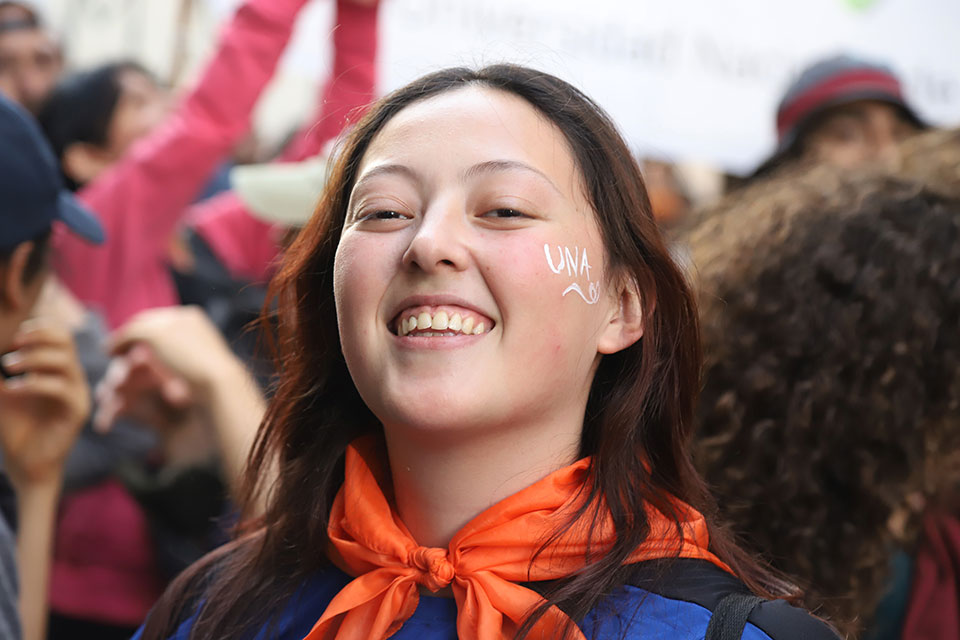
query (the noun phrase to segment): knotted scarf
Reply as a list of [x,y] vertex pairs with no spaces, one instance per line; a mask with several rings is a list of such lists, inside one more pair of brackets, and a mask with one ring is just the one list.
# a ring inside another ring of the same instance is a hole
[[[587,550],[607,549],[614,541],[614,528],[609,514],[591,528],[574,526],[531,563],[545,540],[565,524],[578,505],[589,468],[589,458],[581,459],[487,509],[468,523],[451,540],[447,549],[418,546],[378,483],[384,467],[375,438],[361,438],[348,447],[345,460],[345,481],[333,504],[328,532],[332,543],[331,557],[346,573],[357,577],[336,595],[305,640],[377,640],[392,636],[417,609],[420,585],[434,592],[450,586],[456,601],[458,637],[464,640],[512,639],[526,617],[544,601],[539,594],[517,583],[565,578],[585,567]],[[708,530],[702,515],[677,499],[673,504],[682,521],[682,537],[673,521],[651,506],[646,509],[651,535],[629,556],[628,563],[671,557],[707,559],[727,571],[731,570],[708,550]],[[564,613],[552,606],[533,628],[530,638],[555,638],[568,620]],[[584,638],[574,627],[573,638]]]

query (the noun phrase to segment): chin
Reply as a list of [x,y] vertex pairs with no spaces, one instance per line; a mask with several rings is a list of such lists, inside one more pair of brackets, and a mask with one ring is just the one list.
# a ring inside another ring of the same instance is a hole
[[491,398],[478,397],[470,387],[459,389],[432,390],[423,389],[399,397],[387,398],[382,412],[374,411],[385,425],[394,425],[411,433],[416,432],[432,436],[437,436],[461,434],[491,426],[501,421],[497,417],[496,405]]

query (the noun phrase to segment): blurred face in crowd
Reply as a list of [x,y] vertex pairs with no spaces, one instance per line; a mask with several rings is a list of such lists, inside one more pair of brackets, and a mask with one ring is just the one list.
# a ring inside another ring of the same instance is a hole
[[658,224],[668,226],[675,224],[684,217],[689,208],[689,204],[677,179],[674,169],[669,163],[648,158],[642,161],[642,170],[644,182],[651,203],[651,207]]
[[66,173],[79,184],[88,183],[119,160],[135,142],[153,131],[167,116],[170,104],[168,93],[148,73],[133,68],[119,70],[117,78],[119,94],[107,131],[105,145],[95,145],[84,143],[75,143],[68,148],[63,160]]
[[30,20],[32,14],[14,4],[0,8],[0,91],[35,114],[40,105],[56,84],[63,70],[63,62],[59,46],[44,28],[31,26],[15,26],[20,22]]
[[807,159],[845,168],[851,168],[874,162],[886,162],[894,159],[900,142],[918,131],[916,125],[906,118],[898,107],[884,102],[872,100],[862,100],[833,108],[826,112],[804,137],[804,154]]
[[450,436],[449,429],[528,424],[554,424],[573,416],[579,430],[599,352],[610,349],[607,327],[615,302],[605,289],[605,252],[596,218],[582,188],[582,178],[563,133],[520,97],[487,88],[464,87],[415,103],[394,116],[374,138],[358,171],[334,265],[334,287],[343,353],[358,391],[385,426],[414,426]]

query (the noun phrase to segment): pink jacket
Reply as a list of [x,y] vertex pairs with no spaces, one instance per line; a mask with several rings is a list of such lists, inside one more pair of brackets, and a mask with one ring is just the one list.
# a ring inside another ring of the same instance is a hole
[[[333,66],[330,79],[324,89],[318,105],[319,114],[304,127],[282,154],[280,161],[296,162],[316,155],[349,123],[355,122],[373,99],[376,79],[377,25],[378,7],[364,7],[340,0],[337,9],[337,27],[333,33],[334,49]],[[227,192],[194,207],[188,224],[202,237],[235,278],[261,283],[268,281],[275,265],[283,230],[252,216],[234,193]]]
[[[224,32],[217,52],[196,87],[160,129],[135,145],[121,162],[80,192],[80,196],[102,219],[109,239],[102,247],[91,247],[66,234],[56,236],[59,272],[64,281],[89,306],[103,310],[114,328],[138,310],[177,302],[166,264],[168,240],[192,199],[248,127],[250,112],[283,52],[299,10],[308,0],[247,0]],[[50,608],[62,615],[126,626],[138,626],[162,591],[145,514],[115,479],[64,497],[57,528],[50,588]]]
[[178,302],[165,258],[171,234],[200,189],[249,128],[250,115],[259,96],[272,75],[291,34],[296,16],[308,0],[248,0],[238,11],[222,35],[219,48],[197,84],[160,128],[134,145],[122,160],[79,192],[79,199],[97,213],[107,232],[106,244],[94,248],[68,233],[56,234],[57,273],[78,298],[92,309],[102,311],[112,329],[140,310]]

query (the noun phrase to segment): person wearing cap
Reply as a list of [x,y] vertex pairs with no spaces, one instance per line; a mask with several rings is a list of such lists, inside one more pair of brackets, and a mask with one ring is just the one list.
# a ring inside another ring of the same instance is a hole
[[[247,0],[223,32],[220,45],[197,85],[157,128],[133,143],[78,190],[77,197],[97,213],[111,237],[106,247],[92,250],[66,237],[58,237],[58,273],[69,291],[90,309],[102,312],[110,328],[117,328],[139,310],[175,304],[180,300],[169,271],[168,250],[170,239],[200,187],[247,127],[253,104],[272,73],[305,0]],[[115,474],[107,480],[64,497],[57,537],[51,585],[52,637],[129,637],[129,629],[139,624],[171,576],[162,571],[153,522]],[[339,0],[338,13],[355,7],[351,0]],[[114,107],[119,110],[124,95],[121,91]],[[368,14],[377,10],[356,6]]]
[[899,79],[887,66],[848,55],[838,55],[817,62],[803,70],[787,89],[778,106],[776,119],[777,145],[775,152],[754,172],[754,178],[771,173],[779,167],[799,161],[828,164],[839,167],[850,168],[874,162],[888,163],[894,157],[901,141],[927,126],[906,99]]
[[[56,161],[31,116],[0,95],[0,254],[0,422],[0,448],[3,460],[0,470],[0,508],[4,512],[0,522],[0,637],[15,639],[40,640],[45,637],[47,586],[54,521],[66,457],[90,411],[90,393],[72,339],[65,329],[34,321],[26,322],[49,274],[51,231],[59,222],[84,241],[96,244],[104,241],[104,232],[95,218],[64,191]],[[16,554],[20,577],[19,616],[16,611],[17,578],[13,558],[13,528],[18,528]]]
[[3,0],[0,4],[0,92],[35,114],[61,77],[64,67],[64,61],[60,45],[46,27],[31,3]]

